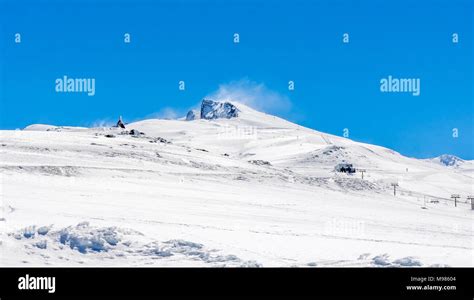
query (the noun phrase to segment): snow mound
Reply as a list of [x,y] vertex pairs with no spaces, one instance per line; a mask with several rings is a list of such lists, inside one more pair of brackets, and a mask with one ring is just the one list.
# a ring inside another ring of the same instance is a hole
[[422,264],[419,260],[414,257],[410,256],[397,259],[391,261],[388,254],[381,254],[383,255],[379,255],[372,258],[372,262],[374,266],[381,267],[418,267],[422,266]]
[[261,267],[261,265],[255,261],[245,261],[241,259],[235,255],[213,255],[214,251],[210,251],[205,248],[204,245],[180,239],[175,240],[170,240],[163,243],[168,246],[163,249],[171,253],[179,253],[184,255],[190,257],[201,260],[206,263],[213,264],[217,263],[220,264],[224,264],[221,266],[228,266],[251,267]]
[[61,259],[67,256],[67,261],[78,257],[82,263],[85,256],[89,261],[109,259],[127,259],[127,265],[130,265],[130,261],[137,261],[137,265],[158,264],[168,261],[180,261],[187,265],[229,267],[262,267],[254,260],[244,260],[233,254],[221,254],[219,250],[207,248],[202,244],[182,239],[174,239],[163,242],[149,239],[141,233],[134,230],[117,227],[100,227],[90,226],[88,222],[82,222],[74,226],[69,226],[52,232],[53,225],[36,227],[36,225],[29,226],[8,235],[24,243],[24,247],[30,260],[33,256],[42,259],[54,257]]
[[401,266],[408,267],[416,266],[420,266],[422,265],[421,262],[413,257],[403,257],[405,258],[398,259],[392,262],[395,264],[397,264]]
[[[47,241],[46,239],[50,239],[51,243],[55,244],[59,243],[68,246],[72,249],[84,254],[94,252],[105,252],[118,245],[125,235],[136,234],[140,234],[132,230],[125,229],[114,227],[96,227],[90,226],[88,222],[81,222],[75,226],[71,226],[54,231],[51,230],[53,225],[38,227],[34,225],[26,227],[9,235],[18,240],[26,239],[32,240],[34,245],[42,249],[46,249]],[[39,241],[38,239],[43,239]]]
[[86,253],[92,251],[100,252],[101,251],[108,251],[111,246],[116,246],[121,239],[116,227],[97,228],[91,228],[87,222],[83,222],[74,227],[69,227],[64,229],[59,232],[59,242],[65,245],[69,245],[71,249],[74,249],[82,253]]
[[379,255],[374,257],[372,260],[374,265],[379,266],[387,266],[391,265],[390,261],[389,260],[389,255],[385,254],[381,255]]
[[53,125],[39,124],[33,124],[24,128],[23,130],[30,131],[49,131],[58,129],[58,127]]
[[24,128],[23,130],[28,131],[53,131],[57,132],[66,131],[84,131],[88,129],[84,127],[64,126],[58,126],[43,124],[33,124]]

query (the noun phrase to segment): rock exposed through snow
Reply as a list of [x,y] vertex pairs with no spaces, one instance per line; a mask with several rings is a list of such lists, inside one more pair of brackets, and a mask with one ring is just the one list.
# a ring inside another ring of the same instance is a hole
[[220,118],[228,119],[238,117],[239,109],[233,104],[229,102],[215,101],[207,99],[203,99],[201,105],[200,110],[191,110],[187,113],[186,117],[186,121],[190,121],[198,119],[207,119],[205,120],[222,119]]

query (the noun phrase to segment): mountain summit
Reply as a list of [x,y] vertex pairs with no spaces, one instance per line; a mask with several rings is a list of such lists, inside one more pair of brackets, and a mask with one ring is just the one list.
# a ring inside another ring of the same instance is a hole
[[229,102],[223,101],[216,101],[207,99],[203,99],[200,108],[200,112],[193,110],[189,111],[186,117],[186,120],[205,119],[210,120],[215,119],[219,119],[223,118],[228,119],[238,117],[239,110],[236,106]]

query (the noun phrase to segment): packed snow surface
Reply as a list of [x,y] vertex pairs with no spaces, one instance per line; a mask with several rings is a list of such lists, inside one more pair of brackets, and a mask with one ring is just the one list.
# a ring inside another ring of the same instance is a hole
[[[380,267],[473,266],[473,211],[465,196],[473,194],[474,167],[472,161],[453,159],[424,160],[405,157],[392,150],[323,133],[296,125],[280,118],[255,111],[239,103],[218,104],[208,103],[200,118],[195,116],[181,120],[148,120],[127,124],[125,128],[83,128],[33,125],[21,130],[0,132],[0,264],[10,266],[52,266],[75,265],[100,266],[228,266],[232,267],[301,266],[314,267],[345,266]],[[337,173],[333,168],[340,163],[350,163],[357,169],[355,174]],[[450,197],[459,193],[457,208]],[[395,197],[392,183],[398,183]]]

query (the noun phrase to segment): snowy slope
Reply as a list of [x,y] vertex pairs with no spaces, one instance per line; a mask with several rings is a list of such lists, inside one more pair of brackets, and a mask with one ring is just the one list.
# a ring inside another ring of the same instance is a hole
[[[33,125],[22,131],[0,131],[1,225],[0,264],[5,265],[137,265],[188,266],[428,266],[436,265],[473,266],[473,213],[465,198],[473,193],[474,168],[451,168],[431,161],[405,157],[390,149],[358,142],[308,129],[274,116],[255,111],[239,103],[232,103],[238,110],[236,116],[222,118],[222,110],[217,114],[218,118],[186,120],[145,120],[127,125],[127,131],[116,128],[82,128]],[[334,166],[342,162],[352,163],[357,169],[366,169],[363,180],[360,173],[349,175],[334,172]],[[454,193],[462,195],[456,208],[449,196]],[[132,128],[145,134],[134,136],[127,133]],[[393,182],[398,183],[397,195],[393,196]]]

